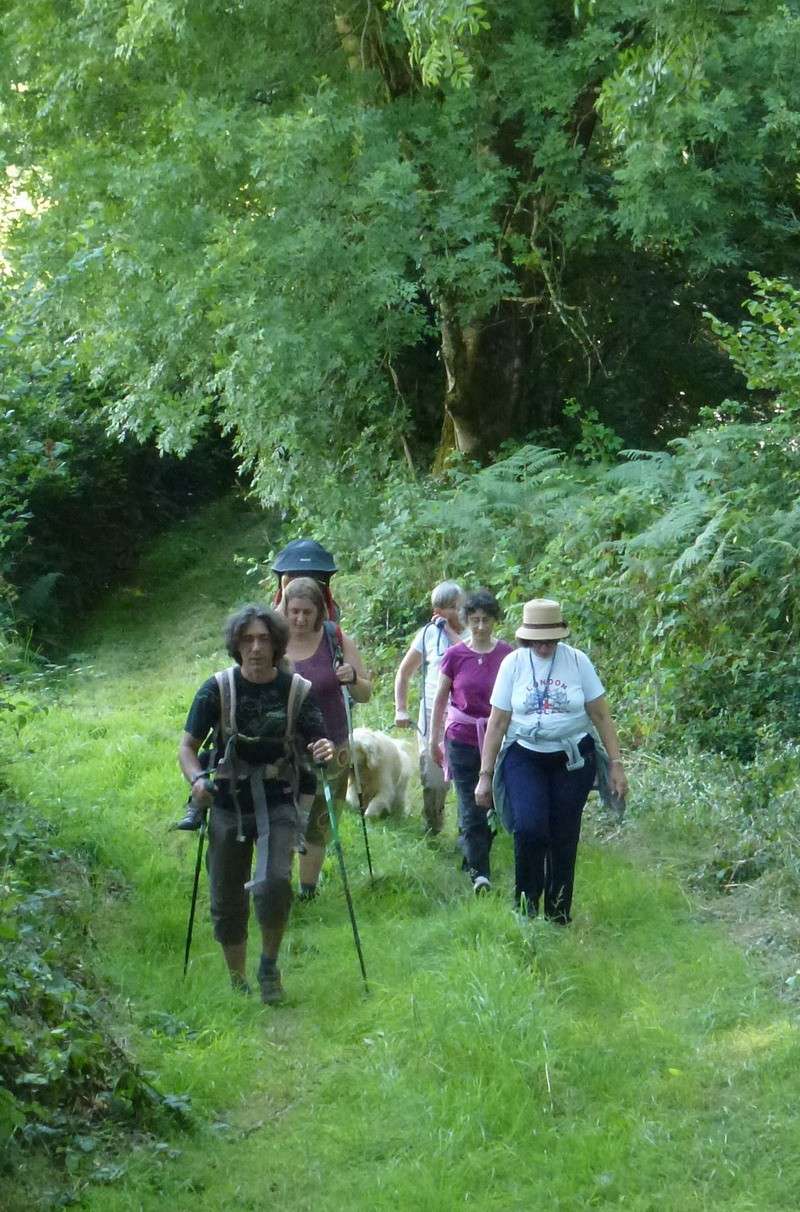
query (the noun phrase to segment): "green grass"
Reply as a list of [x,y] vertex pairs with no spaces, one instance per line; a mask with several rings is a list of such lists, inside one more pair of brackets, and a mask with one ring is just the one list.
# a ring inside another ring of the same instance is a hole
[[[800,1044],[796,1004],[776,997],[764,972],[715,925],[704,924],[674,875],[660,873],[589,825],[579,860],[575,922],[569,930],[521,922],[510,912],[511,856],[508,838],[497,839],[494,896],[476,904],[457,868],[452,817],[443,838],[424,842],[418,816],[371,829],[377,883],[370,885],[357,820],[346,818],[342,831],[372,991],[364,995],[335,863],[329,857],[319,901],[295,910],[281,961],[289,1004],[275,1010],[230,993],[208,923],[203,887],[189,979],[180,976],[196,839],[165,832],[184,798],[174,756],[187,706],[199,681],[226,662],[218,641],[226,609],[255,593],[232,553],[259,555],[265,544],[263,525],[219,507],[157,546],[136,583],[101,608],[80,639],[82,673],[64,675],[48,714],[30,719],[6,772],[13,791],[57,822],[60,844],[82,852],[97,878],[91,957],[115,999],[119,1032],[163,1090],[189,1094],[196,1113],[196,1130],[164,1141],[141,1139],[90,1182],[91,1166],[76,1185],[87,1210],[293,1209],[486,1209],[677,1208],[788,1209],[796,1206],[800,1181],[796,1105]],[[362,719],[387,719],[388,677]]]

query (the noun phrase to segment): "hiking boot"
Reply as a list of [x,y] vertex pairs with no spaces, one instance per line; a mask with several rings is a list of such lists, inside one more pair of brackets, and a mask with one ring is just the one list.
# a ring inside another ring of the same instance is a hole
[[297,895],[298,902],[310,902],[317,898],[318,890],[318,885],[301,885]]
[[200,829],[203,822],[203,810],[195,805],[191,799],[187,804],[184,817],[178,822],[172,824],[172,829],[184,831],[196,831]]
[[236,992],[246,996],[252,994],[252,987],[244,976],[239,973],[231,973],[231,987]]
[[473,891],[476,896],[482,896],[491,891],[491,883],[489,879],[482,875],[477,875],[473,881]]
[[276,1004],[281,1002],[285,996],[281,980],[280,971],[274,963],[270,965],[265,963],[265,957],[262,956],[259,968],[258,977],[261,993],[261,1000],[263,1004]]

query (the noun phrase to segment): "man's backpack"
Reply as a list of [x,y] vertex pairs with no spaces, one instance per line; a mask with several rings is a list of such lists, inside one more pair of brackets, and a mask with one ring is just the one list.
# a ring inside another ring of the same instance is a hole
[[236,787],[243,780],[249,780],[257,827],[256,862],[253,878],[244,885],[247,890],[256,889],[266,881],[269,833],[269,814],[264,792],[264,780],[271,778],[283,779],[290,784],[295,807],[299,810],[299,765],[301,758],[295,735],[295,730],[300,711],[311,686],[310,682],[297,673],[292,675],[286,711],[286,725],[283,741],[283,755],[276,764],[253,765],[239,758],[236,747],[237,734],[235,665],[214,675],[219,689],[221,706],[217,748],[222,750],[222,758],[217,762],[216,777],[229,780],[231,795],[237,812],[238,840],[244,841],[242,815]]
[[[237,735],[236,716],[237,703],[235,675],[238,666],[231,666],[224,670],[216,672],[214,676],[219,689],[221,707],[219,724],[215,739],[218,747],[224,753],[232,736]],[[287,706],[286,730],[284,736],[284,748],[286,752],[291,745],[298,716],[312,683],[300,675],[293,673]]]

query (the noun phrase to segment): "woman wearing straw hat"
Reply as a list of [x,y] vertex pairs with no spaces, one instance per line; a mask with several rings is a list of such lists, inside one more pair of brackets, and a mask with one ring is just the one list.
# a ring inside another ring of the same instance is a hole
[[608,756],[610,791],[622,801],[627,793],[627,781],[620,757],[619,742],[600,679],[586,654],[562,642],[570,634],[557,600],[534,599],[524,604],[522,625],[515,631],[520,646],[502,661],[491,697],[492,708],[484,742],[480,775],[475,792],[476,803],[488,809],[494,797],[502,822],[515,839],[515,899],[531,917],[536,914],[543,894],[545,916],[560,924],[569,923],[577,849],[583,808],[595,779],[597,755],[592,729],[596,731]]

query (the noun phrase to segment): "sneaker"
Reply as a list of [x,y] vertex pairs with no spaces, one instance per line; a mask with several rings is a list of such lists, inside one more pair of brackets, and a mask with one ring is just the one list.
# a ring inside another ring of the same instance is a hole
[[199,808],[190,800],[187,805],[184,817],[180,821],[173,824],[171,828],[175,830],[188,831],[196,831],[200,829],[203,821],[203,810]]
[[298,902],[308,902],[312,901],[317,897],[318,891],[318,885],[301,885],[297,895]]
[[285,996],[281,980],[280,970],[275,966],[266,967],[262,956],[258,977],[261,993],[261,1000],[263,1004],[275,1004],[281,1002]]
[[473,881],[473,890],[476,896],[484,895],[491,891],[491,881],[486,877],[478,874]]

